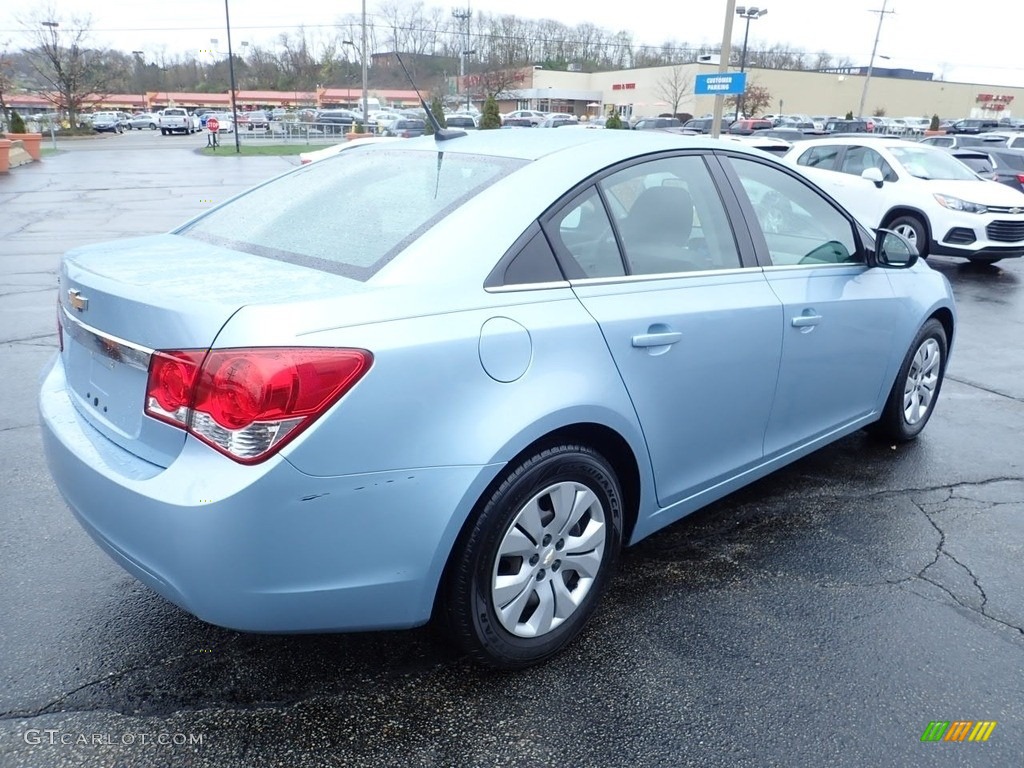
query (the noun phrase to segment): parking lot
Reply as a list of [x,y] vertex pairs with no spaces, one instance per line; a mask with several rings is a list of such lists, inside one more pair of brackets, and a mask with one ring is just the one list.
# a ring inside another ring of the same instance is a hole
[[[80,244],[163,231],[229,196],[298,163],[295,157],[206,158],[194,152],[207,138],[135,132],[61,144],[63,151],[0,178],[0,368],[6,393],[0,417],[0,595],[0,766],[317,766],[330,765],[617,766],[1013,765],[1024,749],[1024,596],[1020,587],[1024,511],[1024,262],[1015,258],[984,269],[937,257],[929,262],[949,278],[958,299],[960,330],[936,414],[919,442],[893,447],[856,433],[645,540],[625,553],[616,582],[593,622],[570,650],[540,668],[503,675],[476,670],[425,627],[407,632],[289,636],[246,635],[206,625],[152,593],[117,567],[74,521],[51,481],[43,459],[34,402],[39,372],[55,350],[55,275],[61,252]],[[997,721],[986,743],[923,743],[921,736],[931,721]]]

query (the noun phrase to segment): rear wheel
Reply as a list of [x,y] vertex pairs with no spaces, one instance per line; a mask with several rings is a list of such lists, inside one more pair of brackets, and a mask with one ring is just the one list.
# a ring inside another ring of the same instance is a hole
[[889,222],[887,228],[892,230],[903,236],[913,244],[922,258],[926,258],[928,254],[928,231],[923,221],[916,216],[908,215],[897,216]]
[[881,437],[898,442],[905,442],[916,438],[923,429],[932,415],[943,381],[947,356],[948,342],[944,327],[938,320],[931,318],[924,324],[912,343],[902,364],[879,421],[872,425],[872,431]]
[[613,469],[603,457],[585,445],[560,445],[540,451],[510,469],[456,544],[444,590],[444,616],[452,636],[475,661],[494,668],[515,669],[538,663],[560,651],[577,636],[591,616],[614,571],[622,541],[622,493]]

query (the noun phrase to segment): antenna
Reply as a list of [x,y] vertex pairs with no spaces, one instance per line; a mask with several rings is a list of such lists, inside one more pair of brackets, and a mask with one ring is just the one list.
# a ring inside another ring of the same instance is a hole
[[434,137],[436,141],[443,141],[467,135],[464,130],[442,128],[438,120],[429,107],[420,93],[404,63],[399,53],[395,50],[395,55],[404,73],[417,96],[426,114],[426,118],[431,124],[434,130]]

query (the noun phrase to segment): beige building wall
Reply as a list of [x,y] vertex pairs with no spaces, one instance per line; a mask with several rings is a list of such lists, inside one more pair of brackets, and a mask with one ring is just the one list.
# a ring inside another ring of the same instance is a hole
[[[959,118],[973,116],[1024,116],[1024,88],[978,84],[903,79],[874,76],[870,80],[864,111],[870,116],[882,108],[888,117],[929,116],[936,113],[942,118]],[[772,95],[772,105],[763,111],[771,113],[844,116],[849,110],[857,114],[866,76],[780,70],[747,69],[748,81],[766,87]],[[607,72],[582,73],[533,69],[529,87],[536,89],[544,88],[601,91],[603,105],[621,107],[635,115],[653,115],[670,111],[667,94],[675,66]],[[679,111],[699,116],[713,112],[714,96],[694,96],[692,84],[696,74],[717,74],[718,66],[686,63],[678,66],[681,75],[691,83],[688,92],[679,104]],[[1013,98],[1002,111],[981,111],[985,103],[977,98],[983,94]]]

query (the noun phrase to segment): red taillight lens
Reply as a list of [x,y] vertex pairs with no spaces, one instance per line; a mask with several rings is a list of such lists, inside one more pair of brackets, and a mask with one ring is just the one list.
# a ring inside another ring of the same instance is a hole
[[1023,185],[1024,185],[1024,174],[1017,174],[1017,181]]
[[145,412],[151,416],[182,427],[187,425],[194,386],[205,352],[200,350],[156,352],[151,357],[148,379]]
[[372,363],[372,355],[365,350],[324,348],[256,348],[206,351],[194,350],[155,353],[150,366],[146,413],[184,428],[223,453],[243,463],[254,463],[265,459],[315,421],[365,374]]

